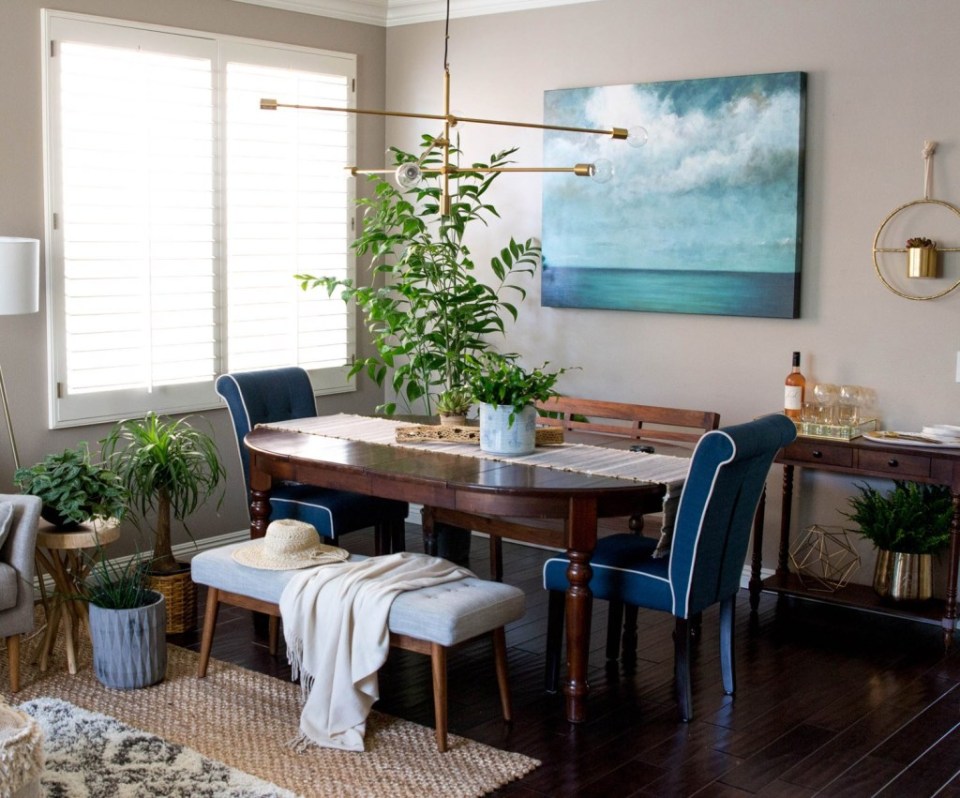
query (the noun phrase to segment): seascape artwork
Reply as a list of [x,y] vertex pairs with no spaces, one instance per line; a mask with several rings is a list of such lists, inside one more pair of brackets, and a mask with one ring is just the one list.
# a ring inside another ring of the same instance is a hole
[[550,124],[592,128],[643,126],[648,134],[646,144],[636,148],[608,137],[549,131],[544,134],[544,164],[554,165],[610,161],[614,176],[606,183],[564,174],[544,175],[542,302],[544,306],[782,318],[799,318],[803,184],[805,72],[782,73],[546,91],[544,122]]

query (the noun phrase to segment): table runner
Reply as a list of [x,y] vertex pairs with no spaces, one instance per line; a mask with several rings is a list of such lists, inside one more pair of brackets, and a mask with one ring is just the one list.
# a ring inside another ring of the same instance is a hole
[[396,442],[396,428],[415,424],[394,419],[341,413],[332,415],[303,418],[258,425],[270,429],[303,433],[391,446],[408,447],[466,456],[642,482],[653,482],[666,486],[663,504],[663,521],[660,538],[655,556],[664,556],[669,549],[675,512],[690,463],[690,458],[630,451],[586,444],[568,443],[537,448],[533,454],[518,456],[495,455],[482,451],[477,444],[458,442]]

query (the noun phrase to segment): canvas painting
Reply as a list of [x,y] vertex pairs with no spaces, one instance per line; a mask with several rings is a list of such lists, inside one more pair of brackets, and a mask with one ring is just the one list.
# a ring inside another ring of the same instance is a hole
[[544,175],[542,302],[546,306],[784,318],[799,318],[804,151],[805,72],[782,73],[547,91],[545,95],[545,123],[594,128],[643,126],[648,134],[646,144],[636,148],[608,137],[548,131],[544,135],[544,164],[561,165],[608,160],[614,176],[605,183],[566,174]]

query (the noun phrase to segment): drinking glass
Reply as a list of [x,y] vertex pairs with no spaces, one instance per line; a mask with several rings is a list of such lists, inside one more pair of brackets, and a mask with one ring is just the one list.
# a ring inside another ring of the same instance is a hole
[[839,390],[838,403],[839,401],[837,414],[839,423],[846,425],[855,425],[859,419],[859,409],[862,401],[861,396],[861,389],[855,385],[841,385]]
[[839,398],[839,390],[838,386],[828,383],[817,383],[813,389],[813,394],[820,408],[820,418],[821,422],[829,424],[834,423],[835,419],[835,407]]

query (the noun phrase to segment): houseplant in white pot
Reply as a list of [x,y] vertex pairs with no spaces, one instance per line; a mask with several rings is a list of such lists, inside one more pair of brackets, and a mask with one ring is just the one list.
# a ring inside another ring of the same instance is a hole
[[130,497],[129,514],[139,527],[149,515],[153,515],[154,550],[149,566],[149,587],[164,593],[167,600],[168,632],[181,632],[194,628],[196,616],[196,588],[190,578],[190,567],[175,560],[172,550],[171,517],[181,522],[186,532],[190,534],[186,519],[219,491],[217,506],[223,501],[225,472],[220,462],[216,444],[210,435],[192,426],[187,418],[169,419],[150,412],[145,417],[120,421],[101,442],[103,459],[120,477]]
[[866,484],[857,485],[859,493],[848,500],[854,512],[845,515],[858,524],[861,534],[876,546],[878,554],[874,577],[874,589],[881,597],[896,601],[929,599],[932,594],[932,557],[948,544],[953,514],[953,506],[949,488],[941,485],[924,485],[912,482],[895,481],[893,490],[883,493]]
[[517,361],[516,356],[488,352],[476,358],[469,358],[470,370],[469,383],[474,397],[480,404],[480,448],[492,454],[517,455],[530,454],[535,448],[537,414],[535,404],[558,394],[554,388],[558,379],[567,369],[563,368],[552,372],[545,371],[548,363],[526,371]]

